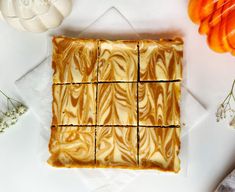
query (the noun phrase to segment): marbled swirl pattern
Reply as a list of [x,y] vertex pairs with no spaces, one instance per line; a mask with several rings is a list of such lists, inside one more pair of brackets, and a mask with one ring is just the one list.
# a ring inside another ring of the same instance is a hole
[[96,145],[96,160],[97,166],[106,167],[122,167],[124,168],[137,167],[137,128],[135,127],[99,127],[97,128]]
[[83,167],[83,166],[87,167],[94,166],[95,160],[95,129],[88,127],[79,127],[76,126],[72,127],[52,127],[51,132],[51,137],[49,145],[49,148],[51,155],[48,161],[49,164],[56,167]]
[[89,82],[93,82],[97,81],[97,74],[98,52],[98,40],[89,40],[77,39],[62,37],[55,37],[53,40],[53,59],[52,66],[54,70],[53,81],[55,83],[70,83]]
[[132,125],[137,126],[137,83],[104,83],[98,85],[98,101],[97,99],[98,112],[97,117],[98,125]]
[[[180,146],[180,128],[175,128],[180,126],[180,89],[182,74],[183,43],[181,39],[153,41],[148,40],[138,41],[121,41],[89,40],[61,37],[54,37],[53,42],[53,67],[54,71],[52,112],[53,116],[49,148],[51,155],[48,161],[50,165],[57,167],[89,167],[151,169],[178,172],[180,168],[180,161],[178,157]],[[138,69],[138,61],[140,66]]]
[[171,171],[178,172],[180,169],[180,161],[178,156],[180,148],[180,128],[149,128],[141,127],[140,130],[139,134],[140,138],[139,151],[139,158],[140,168],[158,169],[166,171]]
[[98,80],[101,81],[137,81],[137,77],[138,55],[138,43],[135,41],[103,41],[103,40],[99,42],[100,48],[100,53],[98,69],[99,69],[98,76]]
[[139,101],[139,125],[150,126],[173,126],[171,125],[180,126],[180,82],[176,82],[160,83],[150,82],[152,83],[139,83],[138,91]]
[[53,104],[52,108],[53,114],[53,118],[52,125],[95,125],[96,123],[96,89],[97,85],[93,84],[78,84],[74,85],[70,84],[72,85],[53,85]]
[[172,41],[162,40],[159,41],[147,40],[140,41],[139,45],[140,47],[140,81],[157,81],[162,80],[166,81],[173,80],[181,80],[182,78],[182,70],[183,48],[183,44],[182,40],[178,39]]

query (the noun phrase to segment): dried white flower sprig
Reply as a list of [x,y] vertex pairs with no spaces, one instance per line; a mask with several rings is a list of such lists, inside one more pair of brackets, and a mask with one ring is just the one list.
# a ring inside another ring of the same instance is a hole
[[0,133],[3,133],[5,129],[9,128],[10,126],[15,124],[18,120],[20,116],[24,114],[27,110],[27,107],[25,106],[20,102],[12,98],[11,98],[4,93],[4,92],[0,90],[0,93],[4,96],[7,101],[7,110],[5,111],[0,110]]
[[224,119],[229,116],[233,119],[232,120],[230,124],[232,126],[235,128],[235,92],[234,94],[235,86],[235,81],[234,79],[231,90],[223,102],[219,107],[216,114],[217,122]]

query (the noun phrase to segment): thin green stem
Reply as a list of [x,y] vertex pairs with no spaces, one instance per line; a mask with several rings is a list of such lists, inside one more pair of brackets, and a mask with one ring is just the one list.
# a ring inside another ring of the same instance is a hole
[[227,96],[222,103],[223,106],[226,101],[231,95],[232,94],[228,94]]
[[231,93],[232,97],[234,100],[235,101],[234,89],[235,85],[235,79],[232,86]]
[[9,99],[7,97],[7,110],[9,111],[10,110],[9,103]]
[[227,99],[229,104],[231,97],[235,100],[235,97],[233,93],[233,92],[235,85],[235,81],[234,79],[231,90],[227,96],[224,100],[222,104],[223,106],[226,101]]
[[7,99],[7,108],[9,111],[9,101],[11,105],[16,109],[16,107],[12,101],[17,102],[15,103],[21,104],[21,103],[13,98],[12,98],[8,96],[0,89],[0,93],[6,97]]
[[0,88],[0,93],[6,97],[6,98],[10,98],[3,92]]
[[229,93],[226,97],[223,102],[220,106],[217,112],[217,114],[220,109],[221,111],[219,117],[219,119],[223,119],[223,117],[226,117],[226,114],[233,111],[232,104],[231,102],[234,101],[235,103],[235,96],[234,92],[235,86],[235,81],[234,79],[232,86],[232,87]]
[[12,99],[8,99],[9,101],[16,110],[16,107],[12,101],[10,100]]
[[20,104],[22,104],[20,102],[14,99],[9,97],[9,99],[14,101]]
[[235,85],[235,81],[234,79],[231,91],[233,94],[233,90]]

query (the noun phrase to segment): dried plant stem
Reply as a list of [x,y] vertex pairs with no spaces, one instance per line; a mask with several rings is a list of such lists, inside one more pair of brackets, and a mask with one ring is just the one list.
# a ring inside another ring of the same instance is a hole
[[234,93],[235,85],[235,81],[234,79],[232,86],[232,87],[229,93],[222,103],[219,107],[216,114],[217,118],[217,121],[221,121],[219,120],[226,118],[228,112],[229,114],[230,112],[230,116],[233,117],[235,113],[235,108],[234,110],[233,105],[235,102],[235,97]]
[[20,102],[12,98],[7,95],[0,89],[0,93],[4,96],[5,96],[7,100],[7,106],[9,111],[9,101],[11,105],[15,108],[16,108],[15,104],[11,101],[13,101],[19,104],[20,104]]
[[235,81],[234,79],[231,90],[228,95],[223,102],[222,105],[226,103],[228,106],[230,103],[231,97],[235,102],[235,97],[233,93],[234,91]]
[[25,106],[20,102],[8,96],[1,90],[0,91],[0,95],[2,94],[7,101],[7,111],[4,111],[0,110],[0,133],[3,133],[5,129],[13,125],[17,122],[19,117],[24,114],[27,110],[27,107]]

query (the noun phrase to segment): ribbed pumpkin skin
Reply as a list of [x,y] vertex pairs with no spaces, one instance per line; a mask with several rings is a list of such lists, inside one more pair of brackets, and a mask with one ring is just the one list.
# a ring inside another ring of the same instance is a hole
[[18,30],[23,31],[36,32],[34,33],[44,32],[52,28],[58,27],[67,16],[68,16],[72,9],[72,0],[0,0],[0,15],[2,19],[3,19],[10,25]]
[[193,22],[199,24],[199,33],[207,35],[207,40],[210,48],[219,53],[230,52],[235,56],[235,0],[190,0],[188,8],[188,13],[190,17]]

